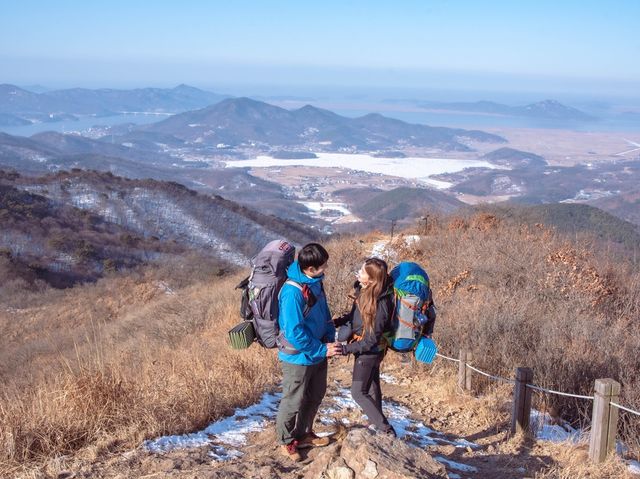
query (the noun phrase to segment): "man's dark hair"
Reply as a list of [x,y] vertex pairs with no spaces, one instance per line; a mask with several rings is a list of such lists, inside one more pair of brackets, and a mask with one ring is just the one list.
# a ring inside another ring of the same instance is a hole
[[298,256],[298,262],[301,270],[304,270],[310,267],[318,268],[327,262],[329,258],[328,252],[319,243],[309,243],[300,250]]

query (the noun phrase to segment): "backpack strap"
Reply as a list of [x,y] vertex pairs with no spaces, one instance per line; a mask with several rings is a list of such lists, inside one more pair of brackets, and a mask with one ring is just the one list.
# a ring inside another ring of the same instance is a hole
[[409,323],[403,320],[399,316],[396,316],[397,303],[399,302],[406,307],[415,313],[418,309],[412,305],[407,301],[401,295],[396,292],[394,295],[395,299],[394,304],[393,314],[399,322],[410,328],[414,327],[414,323]]
[[301,291],[303,291],[303,285],[293,280],[289,279],[288,278],[285,282],[285,284],[287,284],[291,285],[295,287]]
[[[295,287],[301,291],[305,303],[305,307],[303,311],[303,318],[306,318],[310,312],[312,307],[317,303],[317,299],[307,284],[301,284],[297,282],[290,279],[286,279],[285,283]],[[321,282],[322,293],[324,293],[324,289]]]
[[[317,298],[306,284],[301,284],[288,278],[284,284],[288,284],[298,289],[302,294],[305,305],[303,312],[303,318],[307,317],[313,305],[317,302]],[[292,355],[300,352],[287,341],[282,331],[281,330],[277,340],[278,347],[281,352]],[[279,300],[282,291],[282,287],[277,295]]]
[[414,306],[403,298],[402,296],[398,296],[399,299],[402,304],[409,309],[415,312],[416,311],[418,311],[418,307]]

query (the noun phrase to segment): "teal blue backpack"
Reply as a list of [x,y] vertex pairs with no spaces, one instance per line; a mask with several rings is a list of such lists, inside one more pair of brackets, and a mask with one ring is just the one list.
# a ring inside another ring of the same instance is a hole
[[429,337],[432,333],[436,317],[436,311],[431,291],[429,277],[425,270],[417,264],[412,262],[400,262],[390,273],[393,283],[396,303],[392,320],[391,331],[385,335],[389,348],[394,351],[403,353],[416,351],[416,358],[424,362],[431,362],[436,351],[435,344]]

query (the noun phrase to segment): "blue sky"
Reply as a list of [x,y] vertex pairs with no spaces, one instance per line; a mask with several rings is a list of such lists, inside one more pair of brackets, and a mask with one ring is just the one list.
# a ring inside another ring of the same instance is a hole
[[4,1],[0,18],[0,82],[62,86],[168,86],[183,82],[203,86],[268,83],[274,85],[298,84],[384,86],[472,86],[504,88],[543,85],[570,88],[572,84],[581,88],[636,89],[640,83],[640,1],[553,1],[539,0],[517,1],[464,0],[452,1],[277,1],[108,1]]

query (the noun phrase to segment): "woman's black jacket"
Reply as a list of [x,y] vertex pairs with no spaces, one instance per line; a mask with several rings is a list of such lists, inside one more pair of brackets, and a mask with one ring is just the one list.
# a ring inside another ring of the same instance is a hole
[[355,282],[354,289],[356,299],[353,303],[352,308],[350,312],[334,320],[336,327],[339,327],[338,332],[338,341],[348,341],[357,336],[362,338],[358,340],[349,342],[345,347],[345,353],[364,354],[375,354],[383,352],[383,348],[380,345],[383,334],[391,330],[391,322],[395,304],[394,293],[391,281],[389,279],[378,298],[376,314],[373,331],[363,335],[363,320],[357,304],[357,299],[361,292],[362,288],[359,282]]

